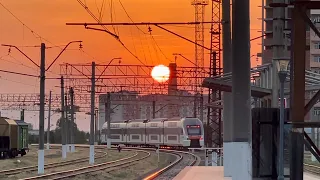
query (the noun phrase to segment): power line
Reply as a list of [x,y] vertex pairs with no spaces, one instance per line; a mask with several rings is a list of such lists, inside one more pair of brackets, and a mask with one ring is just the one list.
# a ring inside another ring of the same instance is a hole
[[3,70],[0,69],[0,72],[8,73],[13,74],[26,76],[39,78],[39,76],[35,75],[22,73],[16,72],[11,71]]
[[[163,52],[161,48],[160,48],[158,44],[155,40],[152,34],[151,35],[151,31],[150,30],[150,35],[152,40],[153,40],[155,44],[162,54],[167,60],[170,60]],[[127,16],[131,21],[133,23],[135,23],[126,10],[124,6],[121,1],[122,0],[119,0],[119,2]],[[145,35],[149,33],[147,33],[140,29],[137,25],[134,25],[137,29]]]
[[54,44],[45,38],[43,37],[39,34],[33,30],[28,26],[21,20],[15,15],[5,6],[0,1],[0,5],[8,12],[16,19],[25,27],[29,30],[30,30],[30,31],[35,37],[41,39],[39,40],[44,40],[49,43],[53,45],[54,45]]
[[[144,63],[139,59],[137,55],[136,55],[131,51],[129,49],[120,39],[119,36],[110,32],[105,25],[100,25],[102,26],[104,30],[100,29],[93,28],[89,28],[86,26],[85,25],[86,29],[98,30],[106,32],[114,37],[128,52],[142,64],[145,65],[145,63]],[[99,23],[101,23],[97,17],[92,13],[88,6],[81,1],[82,0],[77,0],[86,10],[91,16],[93,18]]]

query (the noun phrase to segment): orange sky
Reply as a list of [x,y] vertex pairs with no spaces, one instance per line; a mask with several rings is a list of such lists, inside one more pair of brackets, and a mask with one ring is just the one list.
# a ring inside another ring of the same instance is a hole
[[[58,77],[59,71],[59,64],[64,62],[73,63],[84,63],[91,62],[94,56],[96,62],[106,62],[115,57],[122,57],[122,64],[141,64],[137,60],[126,51],[116,40],[106,33],[88,30],[81,26],[66,26],[65,22],[95,22],[80,4],[75,0],[57,0],[53,1],[33,0],[24,1],[2,0],[1,2],[5,6],[26,25],[52,43],[44,41],[47,46],[64,45],[70,41],[79,40],[83,41],[83,49],[89,56],[79,51],[77,44],[73,44],[61,57],[48,74],[49,77]],[[136,22],[194,21],[194,9],[189,0],[134,0],[121,0],[131,18]],[[41,40],[4,9],[1,5],[0,8],[0,43],[16,45],[39,64],[40,54],[39,48],[21,47],[22,46],[29,46],[40,45]],[[130,50],[134,53],[146,64],[168,64],[169,62],[160,52],[157,48],[155,42],[147,35],[142,34],[136,27],[122,26],[117,27],[121,39]],[[190,59],[194,59],[194,45],[155,27],[152,27],[152,33],[158,45],[167,57],[173,60],[173,53],[181,53]],[[0,93],[39,93],[39,80],[27,77],[0,73]],[[39,74],[35,66],[15,50],[11,50],[10,56],[6,56],[8,53],[8,48],[4,47],[0,47],[0,69],[4,69],[12,71],[18,71],[31,74]],[[261,17],[261,8],[257,7],[261,4],[261,1],[251,1],[251,38],[261,35],[258,31],[261,25],[261,21],[257,19]],[[118,0],[113,0],[113,21],[118,22],[130,22],[122,8]],[[189,27],[165,26],[169,29],[193,40],[194,38],[194,29]],[[46,50],[46,57],[47,65],[50,64],[55,57],[61,50],[58,48],[51,48]],[[87,4],[91,11],[98,15],[97,7],[100,7],[102,0],[96,0],[97,6],[93,0],[87,0]],[[103,14],[103,22],[109,22],[111,20],[109,4],[112,0],[106,0],[107,4]],[[60,93],[59,89],[54,87],[60,82],[51,80],[46,82],[46,91],[52,89],[56,93]],[[251,43],[251,55],[261,51],[260,40],[257,40]],[[205,34],[205,43],[209,48],[209,25],[206,25]],[[191,64],[179,58],[177,62],[179,66],[191,66]],[[207,5],[206,12],[206,19],[209,20],[210,16],[211,7]],[[146,32],[148,30],[146,26],[139,27]],[[251,63],[256,64],[256,58],[253,58]],[[208,67],[208,61],[204,64]]]

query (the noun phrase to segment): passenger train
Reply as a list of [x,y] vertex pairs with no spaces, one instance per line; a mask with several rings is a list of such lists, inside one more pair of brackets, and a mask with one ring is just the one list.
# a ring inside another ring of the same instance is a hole
[[[160,148],[179,148],[200,147],[204,147],[204,128],[202,122],[197,118],[159,118],[150,120],[146,119],[140,119],[124,121],[116,122],[111,122],[111,144],[116,145],[123,144],[127,146],[142,146],[151,147],[160,146]],[[107,130],[108,126],[107,122],[103,124],[100,140],[101,140],[101,144],[107,144]]]

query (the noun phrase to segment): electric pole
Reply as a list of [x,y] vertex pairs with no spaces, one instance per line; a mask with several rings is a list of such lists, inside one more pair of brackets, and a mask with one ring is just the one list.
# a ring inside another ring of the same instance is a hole
[[66,145],[65,130],[66,129],[65,126],[65,114],[64,110],[65,112],[64,97],[64,80],[62,75],[61,78],[61,111],[60,126],[62,126],[61,129],[61,133],[62,149],[62,158],[65,159],[67,155],[66,149]]
[[66,90],[64,100],[65,98],[65,131],[66,147],[66,151],[67,153],[70,152],[70,138],[69,140],[70,136],[69,137],[70,132],[68,131],[69,129],[69,121],[70,123],[68,115],[70,111],[68,107],[68,100],[67,91],[67,87],[66,85]]
[[66,152],[69,152],[69,148],[68,137],[68,118],[67,113],[68,115],[67,111],[68,113],[67,99],[67,95],[65,95],[64,98],[65,104],[64,109],[65,107],[65,114],[64,112],[65,117],[64,122],[65,130],[64,134],[65,132],[65,138],[64,136],[66,144],[65,146]]
[[90,157],[89,162],[90,164],[94,164],[94,119],[95,101],[95,62],[92,62],[92,72],[91,83],[92,83],[91,90],[91,114],[90,112],[91,117],[90,128],[90,137],[89,141],[90,145],[90,151],[89,155]]
[[111,102],[110,91],[109,93],[108,91],[106,100],[105,105],[105,120],[107,123],[107,148],[110,149],[111,147],[111,132],[110,128],[111,124],[111,117],[110,115],[111,111],[110,113],[111,107]]
[[[26,116],[24,116],[25,112],[25,108],[24,110],[23,108],[20,114],[20,118],[23,122],[25,119],[24,117]],[[0,115],[0,117],[1,117],[1,116]]]
[[44,174],[44,121],[45,101],[45,44],[43,43],[41,43],[41,55],[40,74],[40,103],[39,122],[39,142],[38,161],[38,174]]
[[47,150],[51,149],[50,148],[49,140],[50,138],[50,129],[51,123],[50,125],[51,121],[50,123],[51,115],[51,97],[52,91],[50,91],[49,96],[49,105],[48,114],[48,118],[47,133]]
[[71,127],[70,131],[71,143],[71,152],[75,152],[74,137],[75,139],[74,132],[74,127],[75,129],[74,124],[75,124],[74,121],[74,91],[72,87],[70,87],[70,99],[71,113],[70,111],[71,117],[71,121],[70,125],[71,123],[70,129]]
[[156,103],[154,99],[152,102],[153,112],[152,110],[153,114],[153,119],[155,119],[156,115],[155,117],[156,111]]

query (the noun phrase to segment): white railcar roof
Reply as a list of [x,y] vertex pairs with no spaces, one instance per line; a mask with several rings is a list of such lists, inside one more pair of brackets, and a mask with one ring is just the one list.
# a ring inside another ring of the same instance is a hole
[[[112,126],[118,124],[119,124],[119,127],[117,128],[126,128],[126,124],[128,123],[119,123],[121,122],[117,123],[111,122],[111,127],[111,128],[115,128],[113,127]],[[109,123],[105,122],[102,127],[102,129],[107,129],[108,128],[108,124]]]

